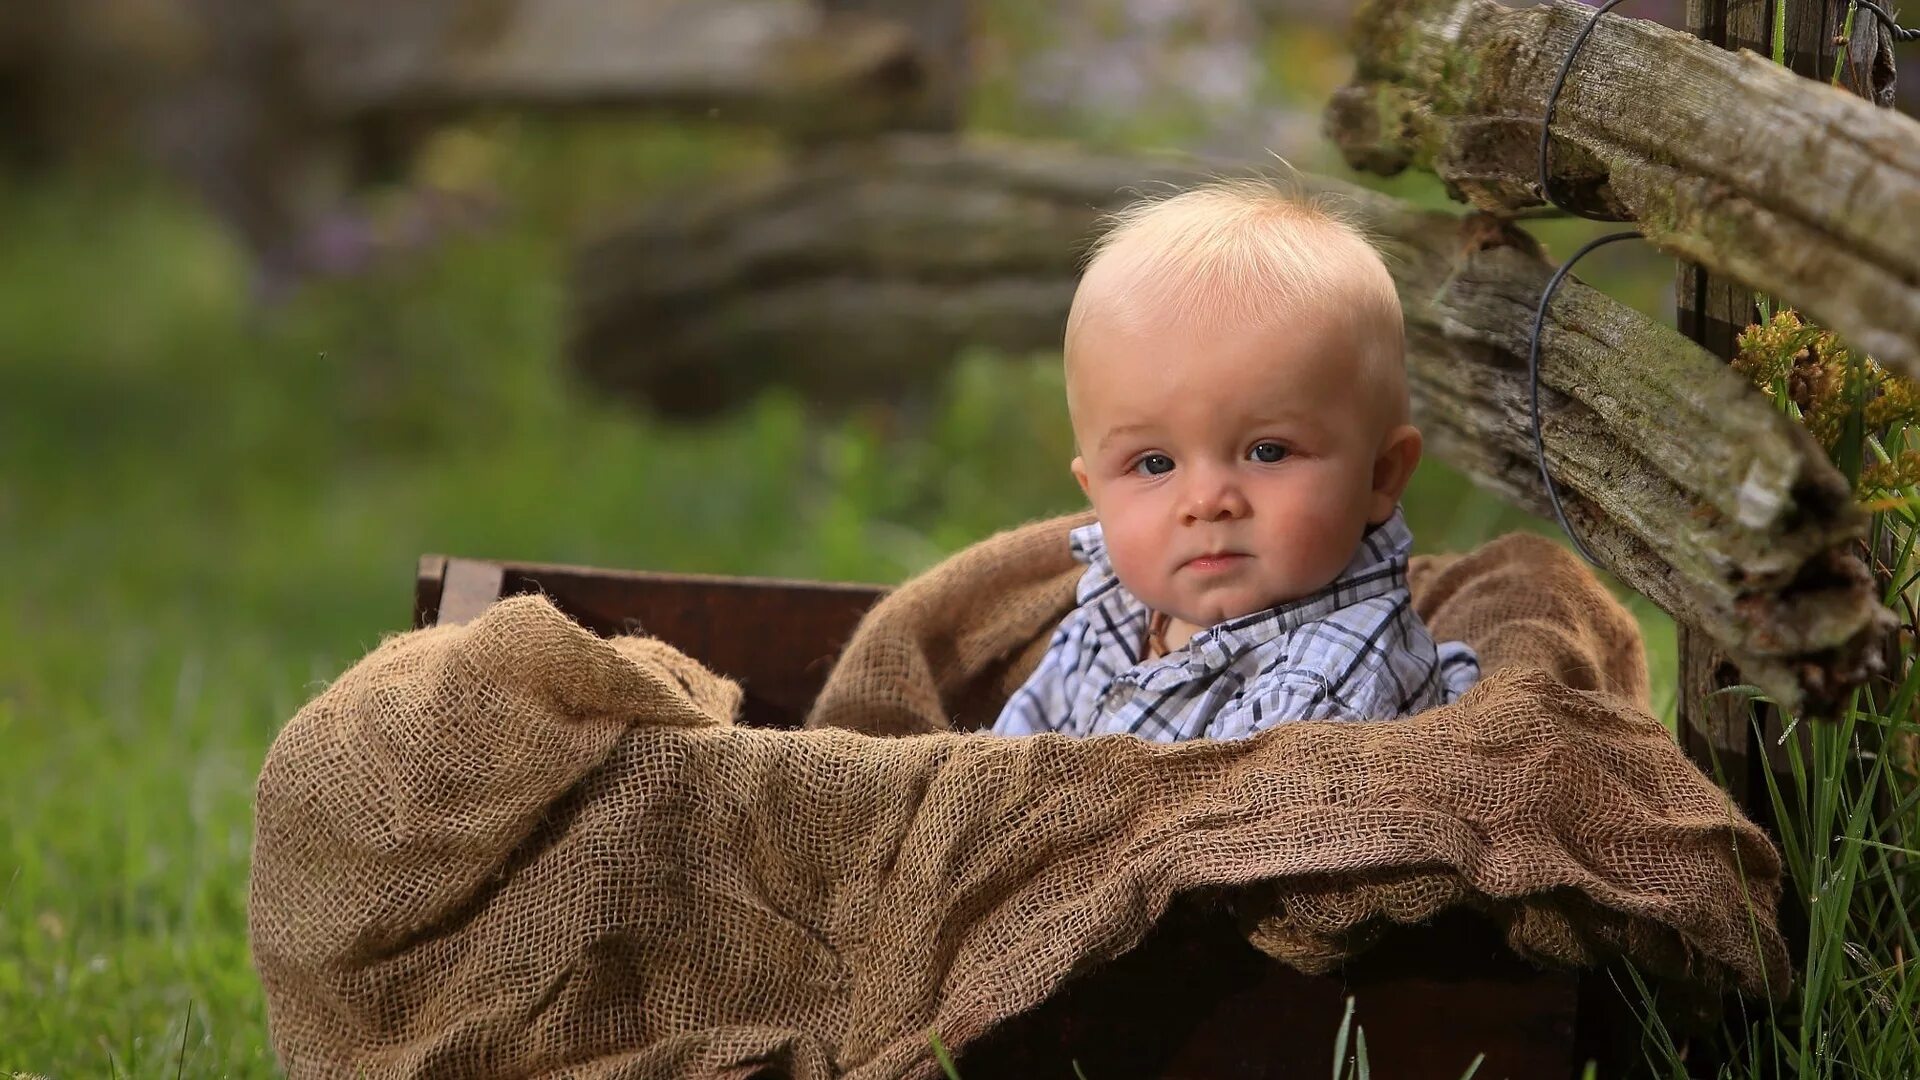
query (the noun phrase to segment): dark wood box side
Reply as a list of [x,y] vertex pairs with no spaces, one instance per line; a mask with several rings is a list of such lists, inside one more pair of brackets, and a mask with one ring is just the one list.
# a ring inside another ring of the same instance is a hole
[[1152,1077],[1161,1080],[1243,1080],[1333,1076],[1335,1039],[1349,995],[1355,1000],[1355,1024],[1365,1032],[1372,1075],[1407,1080],[1459,1080],[1479,1054],[1486,1055],[1475,1076],[1535,1080],[1577,1076],[1574,1045],[1578,985],[1573,973],[1537,969],[1507,949],[1494,925],[1472,911],[1445,912],[1429,925],[1391,928],[1370,949],[1331,975],[1306,975],[1253,950],[1231,916],[1191,896],[1177,903],[1137,948],[1063,987],[1041,1006],[1001,1026],[961,1054],[960,1074],[967,1077]]
[[798,728],[839,653],[864,614],[887,590],[880,586],[611,570],[555,564],[517,563],[427,556],[422,559],[415,590],[415,627],[467,621],[500,596],[544,593],[566,614],[597,634],[645,633],[669,643],[719,673],[741,682],[745,693],[741,722],[757,727]]

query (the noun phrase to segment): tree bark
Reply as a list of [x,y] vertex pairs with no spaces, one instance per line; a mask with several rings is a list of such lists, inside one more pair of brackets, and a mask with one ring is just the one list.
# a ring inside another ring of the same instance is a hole
[[[1792,304],[1886,364],[1920,376],[1920,123],[1843,91],[1799,76],[1751,52],[1728,52],[1678,31],[1618,15],[1603,18],[1577,57],[1557,106],[1551,164],[1555,187],[1571,205],[1632,220],[1662,249]],[[1592,9],[1564,0],[1518,11],[1487,0],[1369,0],[1356,19],[1357,78],[1337,93],[1326,116],[1327,130],[1353,166],[1389,175],[1411,165],[1435,171],[1465,202],[1505,216],[1542,203],[1536,184],[1540,121],[1558,68]],[[1863,10],[1855,20],[1856,39],[1876,51],[1861,77],[1878,97],[1893,72]]]
[[[588,247],[575,267],[572,359],[596,382],[679,412],[722,408],[768,382],[797,386],[815,397],[894,396],[930,382],[956,348],[975,342],[1013,351],[1058,347],[1077,266],[1100,209],[1125,205],[1144,187],[1182,186],[1222,170],[1052,148],[900,138],[814,160],[788,175],[665,205]],[[1750,677],[1782,700],[1824,705],[1858,681],[1884,615],[1847,547],[1861,536],[1865,520],[1817,444],[1720,361],[1676,333],[1571,280],[1558,293],[1542,337],[1545,447],[1571,521],[1610,571],[1733,654]],[[1552,269],[1527,235],[1482,214],[1459,219],[1310,175],[1303,186],[1345,198],[1388,251],[1407,319],[1409,380],[1418,419],[1436,455],[1521,505],[1546,510],[1527,421],[1526,349],[1535,303]]]

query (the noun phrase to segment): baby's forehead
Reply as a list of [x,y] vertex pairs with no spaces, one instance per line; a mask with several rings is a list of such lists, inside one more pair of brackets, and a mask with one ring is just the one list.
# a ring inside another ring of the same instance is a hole
[[1067,386],[1070,407],[1097,409],[1096,422],[1156,414],[1177,399],[1226,424],[1237,420],[1338,409],[1342,403],[1370,400],[1379,388],[1368,359],[1344,326],[1312,327],[1302,324],[1228,330],[1177,313],[1165,319],[1101,320],[1089,325],[1067,353]]
[[1065,350],[1068,405],[1077,425],[1106,426],[1152,416],[1176,397],[1212,416],[1221,428],[1254,425],[1283,413],[1311,427],[1317,412],[1350,424],[1355,408],[1371,415],[1383,409],[1385,396],[1404,392],[1381,361],[1399,327],[1370,327],[1363,307],[1350,303],[1276,308],[1261,312],[1215,308],[1174,297],[1147,302],[1137,296],[1084,310]]
[[1081,328],[1097,323],[1109,331],[1140,333],[1159,325],[1182,322],[1225,327],[1255,327],[1332,318],[1354,321],[1355,314],[1379,307],[1368,302],[1371,283],[1357,274],[1341,273],[1336,265],[1318,269],[1297,268],[1286,274],[1264,273],[1259,267],[1205,264],[1196,266],[1134,253],[1123,247],[1112,250],[1089,266],[1075,293],[1067,327],[1070,341]]
[[[1154,344],[1169,361],[1191,352],[1197,343],[1224,340],[1267,339],[1283,344],[1298,336],[1312,337],[1322,346],[1302,356],[1283,346],[1271,350],[1273,366],[1298,365],[1313,359],[1350,370],[1366,356],[1391,346],[1402,332],[1398,322],[1373,317],[1375,310],[1351,295],[1301,298],[1257,294],[1231,295],[1209,290],[1182,290],[1170,285],[1156,289],[1100,290],[1077,300],[1069,320],[1064,348],[1069,378],[1082,366],[1099,366],[1104,356]],[[1255,350],[1250,358],[1257,362],[1263,354]]]
[[1247,333],[1309,326],[1358,331],[1365,328],[1352,298],[1335,296],[1298,298],[1255,291],[1230,291],[1202,288],[1181,289],[1178,283],[1166,282],[1155,288],[1128,288],[1089,297],[1073,311],[1068,328],[1068,342],[1143,338],[1174,334]]

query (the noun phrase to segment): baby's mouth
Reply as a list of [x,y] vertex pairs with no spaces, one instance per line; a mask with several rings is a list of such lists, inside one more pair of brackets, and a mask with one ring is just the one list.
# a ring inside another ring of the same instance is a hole
[[1218,552],[1195,557],[1183,564],[1183,568],[1203,572],[1216,572],[1232,568],[1250,557],[1244,553],[1232,552]]

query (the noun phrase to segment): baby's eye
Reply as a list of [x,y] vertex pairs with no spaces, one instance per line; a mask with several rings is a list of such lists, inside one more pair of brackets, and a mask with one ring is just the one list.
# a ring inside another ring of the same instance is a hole
[[1264,463],[1276,463],[1285,459],[1289,453],[1286,447],[1278,443],[1268,441],[1264,441],[1254,445],[1249,452],[1249,458]]
[[1133,471],[1142,473],[1146,475],[1161,475],[1173,469],[1175,463],[1166,454],[1146,454],[1134,464]]

